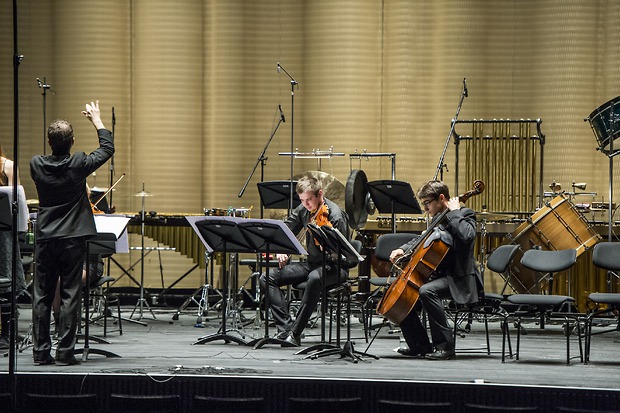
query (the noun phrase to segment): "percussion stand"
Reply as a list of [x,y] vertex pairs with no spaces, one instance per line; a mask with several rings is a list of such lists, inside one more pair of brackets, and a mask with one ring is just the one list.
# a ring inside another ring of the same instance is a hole
[[146,306],[152,315],[153,319],[156,319],[155,315],[153,311],[144,297],[144,269],[145,247],[144,243],[145,237],[145,197],[149,195],[145,191],[143,182],[142,188],[142,192],[138,194],[141,198],[141,260],[140,258],[141,266],[140,291],[140,295],[139,299],[134,308],[130,316],[131,319],[138,308],[139,309],[138,316],[137,320],[142,320],[144,317],[144,307]]

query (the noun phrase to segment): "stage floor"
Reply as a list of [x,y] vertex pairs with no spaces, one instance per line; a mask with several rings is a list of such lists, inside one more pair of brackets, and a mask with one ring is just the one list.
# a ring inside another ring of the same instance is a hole
[[[197,311],[190,308],[180,314],[177,321],[172,319],[177,309],[167,308],[152,308],[153,314],[145,306],[142,320],[146,325],[122,321],[123,335],[116,331],[107,333],[108,345],[91,339],[88,359],[77,366],[35,366],[32,362],[32,347],[26,347],[16,354],[16,372],[47,373],[173,375],[211,375],[287,377],[407,381],[498,384],[539,387],[546,386],[620,390],[620,360],[617,356],[620,336],[617,332],[594,337],[590,364],[584,365],[575,357],[567,367],[565,341],[561,325],[547,325],[543,331],[535,324],[527,324],[527,335],[522,337],[520,360],[507,359],[505,364],[501,362],[501,333],[498,322],[491,323],[491,355],[484,353],[485,343],[484,325],[475,321],[471,332],[457,339],[457,359],[445,361],[416,360],[402,356],[395,352],[400,342],[398,333],[390,332],[387,326],[382,328],[369,349],[363,335],[362,325],[356,316],[352,317],[352,338],[356,350],[376,355],[378,359],[365,356],[355,364],[352,358],[334,355],[313,359],[295,353],[301,348],[283,348],[270,343],[259,349],[221,340],[193,345],[199,338],[217,333],[221,322],[220,315],[212,310],[204,320],[204,328],[196,327]],[[252,321],[256,311],[244,310],[242,314],[246,325],[243,329],[233,329],[229,321],[229,335],[247,340],[264,337],[264,327],[255,325]],[[27,305],[20,305],[19,334],[26,334],[31,321],[31,308]],[[320,329],[316,326],[306,329],[302,344],[303,348],[320,342]],[[104,327],[94,323],[89,330],[91,335],[102,337]],[[574,357],[579,354],[578,341],[574,336],[571,340],[571,352]],[[0,358],[0,369],[7,373],[9,360],[7,356]],[[114,353],[121,357],[106,357],[96,353],[98,349]],[[134,306],[123,308],[123,317],[129,318]],[[513,347],[516,346],[516,332],[511,325]],[[465,349],[475,349],[482,353],[465,352]],[[76,348],[83,348],[84,341],[80,340]],[[118,327],[114,324],[108,324],[110,330]],[[346,337],[346,327],[342,328],[342,336]]]

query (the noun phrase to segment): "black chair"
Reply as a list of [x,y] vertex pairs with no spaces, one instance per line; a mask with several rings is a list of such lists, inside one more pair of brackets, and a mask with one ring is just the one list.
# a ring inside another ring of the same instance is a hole
[[403,401],[383,400],[379,400],[377,404],[378,409],[376,410],[380,413],[414,413],[418,412],[423,413],[454,413],[454,408],[452,404],[448,402],[417,402]]
[[[516,360],[519,360],[520,340],[522,329],[522,319],[527,318],[537,318],[540,323],[540,328],[544,330],[546,318],[564,319],[564,333],[566,337],[566,363],[570,366],[570,341],[571,323],[576,326],[581,360],[583,361],[583,350],[581,336],[580,320],[582,315],[572,311],[575,302],[574,298],[568,296],[551,294],[553,276],[555,272],[566,270],[573,266],[576,261],[576,249],[552,251],[532,249],[525,252],[520,263],[525,267],[548,275],[550,285],[549,294],[515,294],[507,297],[507,301],[518,308],[514,311],[509,313],[509,317],[514,318],[517,332]],[[507,327],[504,332],[504,340],[507,334]]]
[[94,394],[39,394],[26,393],[23,398],[21,405],[20,411],[37,413],[40,412],[60,413],[65,412],[96,412],[100,411],[98,396]]
[[180,412],[181,399],[179,395],[141,395],[119,394],[112,393],[109,397],[107,411],[118,413],[131,413],[138,412],[161,413],[173,413]]
[[[115,277],[103,276],[97,282],[95,286],[91,288],[90,297],[92,300],[93,304],[90,321],[92,323],[103,320],[103,336],[106,337],[108,332],[118,331],[120,336],[123,334],[120,301],[118,297],[110,292],[109,287],[110,283],[115,281]],[[108,318],[115,318],[118,327],[117,329],[108,331]],[[111,316],[110,304],[114,304],[116,308],[116,316]]]
[[[370,285],[375,287],[368,296],[362,308],[363,312],[362,315],[364,326],[364,330],[367,341],[372,327],[372,317],[375,313],[376,307],[381,299],[386,288],[392,281],[394,275],[391,271],[388,276],[371,277],[369,280]],[[389,234],[384,234],[378,237],[374,251],[375,258],[380,261],[390,262],[390,253],[419,235],[408,233],[391,233]]]
[[[346,302],[347,329],[350,330],[351,307],[352,297],[352,287],[355,281],[350,278],[340,283],[326,286],[327,290],[327,300],[329,315],[329,326],[326,326],[329,333],[328,342],[332,342],[333,327],[334,319],[336,323],[336,343],[340,346],[341,333],[343,300]],[[359,254],[362,248],[362,243],[358,240],[351,240],[351,244]],[[306,281],[292,286],[292,289],[301,291],[306,288]],[[356,266],[352,264],[345,266],[350,270]],[[322,307],[319,301],[319,312]]]
[[224,413],[228,412],[243,413],[261,413],[266,411],[263,397],[241,398],[243,397],[229,397],[231,398],[201,396],[195,395],[192,401],[192,406],[190,411],[193,413],[205,412],[214,413]]
[[[589,294],[588,299],[592,304],[592,310],[588,312],[586,319],[585,330],[585,350],[584,363],[589,364],[591,343],[592,336],[609,332],[620,332],[620,293],[604,293],[597,292]],[[602,242],[594,246],[592,260],[597,267],[610,271],[620,271],[620,243],[610,242]],[[614,319],[616,326],[611,329],[606,329],[595,332],[592,331],[593,324],[596,317],[604,317]]]
[[[506,332],[505,335],[508,341],[510,358],[512,355],[512,349],[509,334],[507,320],[508,314],[506,310],[502,307],[503,295],[494,293],[485,292],[477,303],[462,305],[456,305],[451,310],[454,314],[454,328],[455,346],[459,332],[459,325],[466,319],[467,323],[463,330],[468,334],[470,330],[470,324],[473,316],[478,316],[482,317],[485,327],[486,343],[486,354],[491,355],[489,328],[488,326],[489,318],[498,318],[500,322],[500,326],[502,333]],[[519,245],[503,245],[495,249],[488,259],[486,264],[488,269],[500,274],[505,278],[509,270],[510,264],[519,248]],[[506,341],[503,341],[502,354],[502,362],[505,362],[505,345]],[[463,349],[457,349],[458,352],[475,351],[479,350]]]
[[363,407],[361,398],[356,397],[334,398],[305,398],[289,397],[287,404],[287,412],[292,413],[306,413],[327,412],[350,413],[357,413],[361,411]]

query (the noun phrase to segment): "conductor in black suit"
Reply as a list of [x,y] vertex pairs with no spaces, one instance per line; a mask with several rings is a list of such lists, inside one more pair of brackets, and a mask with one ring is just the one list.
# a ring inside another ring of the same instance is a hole
[[[424,208],[433,219],[437,219],[444,211],[448,211],[443,220],[436,228],[439,237],[451,246],[446,255],[424,285],[419,290],[419,302],[426,311],[431,332],[432,344],[422,323],[415,309],[401,322],[400,327],[409,348],[399,348],[399,353],[416,358],[425,358],[435,360],[443,360],[455,358],[453,330],[448,321],[444,308],[443,299],[453,298],[458,304],[474,303],[478,301],[478,292],[481,285],[478,267],[474,257],[474,248],[476,236],[476,221],[475,212],[469,208],[461,207],[458,197],[451,198],[446,184],[433,179],[421,187],[417,194]],[[416,239],[391,252],[390,260],[395,261],[414,245]]]
[[[99,101],[86,104],[82,113],[96,128],[100,146],[89,154],[82,152],[69,153],[75,141],[72,127],[66,120],[56,120],[48,126],[48,142],[52,150],[52,155],[33,157],[30,163],[30,174],[36,185],[40,205],[37,219],[36,234],[37,250],[33,305],[33,349],[34,363],[38,365],[54,364],[69,365],[78,363],[74,355],[81,294],[81,280],[87,240],[97,234],[91,206],[86,192],[86,178],[114,155],[114,145],[111,131],[105,129],[100,116]],[[54,360],[51,354],[50,320],[52,304],[58,279],[61,287],[61,303],[58,330],[58,344]]]

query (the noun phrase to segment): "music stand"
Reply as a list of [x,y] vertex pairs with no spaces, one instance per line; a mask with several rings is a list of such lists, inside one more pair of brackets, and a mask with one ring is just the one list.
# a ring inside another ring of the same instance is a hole
[[[117,252],[123,252],[124,250],[122,238],[130,219],[125,217],[118,216],[110,217],[100,216],[95,218],[98,234],[93,238],[87,240],[86,247],[86,281],[84,298],[85,304],[85,310],[84,345],[83,349],[76,349],[74,354],[82,354],[82,362],[87,361],[90,353],[102,355],[106,357],[122,357],[117,354],[106,350],[91,348],[89,342],[91,338],[89,334],[90,316],[90,286],[89,284],[91,267],[90,262],[91,256],[102,255],[111,255]],[[98,341],[107,343],[107,341],[99,339]],[[121,242],[117,244],[120,238]]]
[[283,339],[274,338],[269,336],[269,315],[270,303],[268,289],[270,288],[269,281],[269,255],[273,253],[280,254],[293,254],[306,255],[307,253],[304,248],[284,222],[276,220],[265,219],[261,220],[244,220],[238,224],[239,229],[244,235],[255,253],[265,253],[265,277],[267,290],[264,294],[265,298],[265,333],[262,339],[255,340],[249,344],[256,350],[267,344],[291,345]]
[[301,202],[298,194],[294,190],[298,181],[292,181],[287,180],[285,181],[266,181],[257,183],[259,195],[264,208],[275,209],[288,209],[290,204],[291,183],[293,190],[293,197],[292,208],[296,208]]
[[392,232],[396,233],[395,213],[418,214],[422,212],[419,204],[414,194],[410,184],[406,182],[394,180],[379,180],[367,183],[370,195],[374,202],[377,210],[381,213],[391,213],[392,221]]
[[[251,248],[238,228],[238,223],[245,219],[234,217],[204,216],[206,217],[187,217],[188,221],[203,243],[208,253],[217,252],[221,252],[225,258],[227,253],[234,253],[251,252]],[[220,330],[217,333],[201,337],[192,344],[202,344],[217,340],[224,340],[225,343],[232,341],[238,344],[246,345],[248,343],[241,338],[230,335],[227,331],[228,280],[229,276],[228,268],[224,264],[223,269],[223,276],[224,282],[222,298],[222,322]]]

